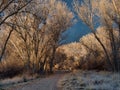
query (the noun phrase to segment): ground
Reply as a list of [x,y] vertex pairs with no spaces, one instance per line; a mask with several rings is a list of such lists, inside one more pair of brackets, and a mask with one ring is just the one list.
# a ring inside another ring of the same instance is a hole
[[116,73],[104,71],[98,71],[100,72],[96,71],[76,71],[74,72],[64,76],[59,82],[60,88],[61,86],[63,90],[120,90],[120,73]]
[[12,85],[8,87],[5,87],[5,90],[120,90],[120,73],[116,73],[104,71],[99,71],[101,72],[95,71],[84,71],[78,70],[80,71],[76,71],[69,73],[62,72],[56,73],[45,78],[40,78],[29,81],[25,83],[23,83]]
[[47,78],[41,78],[29,81],[30,82],[23,83],[12,85],[8,86],[10,87],[6,87],[3,89],[8,90],[61,90],[60,87],[56,86],[58,85],[58,81],[66,74],[64,73],[56,73],[56,74],[48,76]]

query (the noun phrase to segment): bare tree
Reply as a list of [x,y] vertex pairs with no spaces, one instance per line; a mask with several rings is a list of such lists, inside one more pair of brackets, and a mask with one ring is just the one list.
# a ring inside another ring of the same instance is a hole
[[[108,64],[112,70],[118,72],[119,70],[119,58],[120,42],[119,44],[120,40],[120,31],[119,31],[120,29],[120,11],[119,9],[120,5],[120,1],[118,0],[85,0],[81,2],[77,1],[75,1],[74,4],[75,9],[78,14],[78,15],[83,22],[88,26],[94,35],[94,36],[100,44],[103,49],[105,54],[107,58],[106,60]],[[100,38],[97,34],[96,31],[96,26],[98,25],[105,26],[109,36],[110,42],[109,42],[111,45],[111,52],[113,53],[109,54],[109,52],[107,51],[107,47],[104,44]],[[115,28],[117,28],[119,32],[119,35],[116,40],[114,32]]]
[[[27,1],[21,0],[15,1],[17,0],[1,0],[0,3],[0,30],[4,28],[1,28],[6,26],[3,26],[7,24],[5,22],[9,20],[9,18],[10,18],[15,15],[28,5],[32,0]],[[12,30],[10,30],[8,35],[5,41],[4,46],[0,55],[0,61],[1,61],[5,51],[6,47],[6,46],[11,35],[14,29],[13,30],[14,25],[10,26],[12,27]]]
[[1,0],[0,3],[0,14],[2,14],[1,18],[0,19],[0,27],[3,23],[4,24],[5,21],[12,16],[16,14],[21,10],[27,6],[32,0],[27,1],[23,0],[16,0],[18,1],[14,0]]
[[[14,48],[17,52],[22,60],[25,64],[25,66],[28,70],[32,70],[33,74],[35,72],[39,72],[43,73],[48,66],[48,71],[52,72],[53,65],[55,52],[56,52],[56,48],[58,47],[59,43],[58,43],[61,33],[65,31],[66,29],[72,25],[72,21],[73,15],[64,2],[54,0],[42,1],[34,0],[24,9],[20,11],[20,12],[16,14],[18,15],[12,16],[8,21],[4,22],[8,25],[15,25],[13,34],[12,35],[10,39],[10,43],[14,46]],[[9,21],[14,21],[14,23],[12,22]]]

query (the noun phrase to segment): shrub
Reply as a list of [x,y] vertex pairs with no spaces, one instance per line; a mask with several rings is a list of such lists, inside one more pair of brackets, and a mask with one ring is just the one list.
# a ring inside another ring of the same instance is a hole
[[16,60],[9,60],[11,61],[7,60],[6,61],[2,61],[0,64],[1,64],[0,67],[0,78],[4,79],[2,78],[8,78],[8,77],[12,78],[12,77],[17,75],[23,72],[24,68],[21,62]]
[[[111,70],[111,69],[108,65],[106,61],[106,59],[107,59],[103,50],[101,46],[98,41],[97,41],[92,33],[91,33],[84,36],[80,39],[80,42],[71,43],[66,45],[64,45],[58,48],[62,50],[63,50],[66,55],[67,58],[66,59],[64,62],[65,66],[68,68],[72,67],[74,69],[85,69],[90,70],[94,69],[101,70]],[[108,34],[105,27],[99,27],[96,32],[98,36],[102,41],[107,49],[107,50],[109,53],[110,56],[112,54],[110,46]],[[115,32],[116,36],[117,38],[117,32],[115,29]],[[66,63],[67,61],[67,65]]]

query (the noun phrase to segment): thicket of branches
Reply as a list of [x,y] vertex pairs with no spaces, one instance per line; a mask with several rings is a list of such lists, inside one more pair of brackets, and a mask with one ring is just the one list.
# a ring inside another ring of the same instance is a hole
[[[55,0],[1,0],[0,3],[0,76],[12,76],[16,74],[24,72],[37,73],[41,73],[52,72],[54,64],[58,64],[63,69],[72,69],[78,67],[78,68],[93,69],[108,69],[116,72],[120,72],[120,8],[119,10],[120,4],[120,0],[92,0],[74,1],[74,8],[80,19],[88,26],[92,33],[80,39],[80,43],[76,43],[70,44],[63,46],[62,49],[58,49],[60,39],[65,39],[61,38],[61,34],[70,27],[73,23],[72,24],[73,17],[73,13],[68,9],[67,5],[63,1]],[[103,27],[99,30],[97,30],[98,27]],[[57,47],[58,51],[56,52]]]
[[[116,72],[120,71],[119,67],[120,63],[120,59],[119,55],[120,51],[120,8],[119,10],[120,4],[120,0],[85,0],[81,2],[77,1],[74,2],[74,7],[80,18],[89,28],[92,32],[94,36],[99,43],[103,50],[104,50],[104,54],[106,55],[106,61],[111,69]],[[107,32],[109,40],[110,48],[111,52],[110,54],[108,50],[107,49],[107,48],[101,39],[97,34],[96,31],[96,27],[99,26],[103,26],[107,29],[104,30]],[[116,35],[114,33],[115,30],[119,32],[116,33],[118,33],[118,37],[116,37]]]
[[[111,68],[106,61],[106,58],[107,60],[105,53],[104,55],[104,51],[100,44],[94,36],[94,35],[95,34],[91,33],[89,34],[88,34],[82,37],[79,42],[76,42],[61,46],[57,49],[58,54],[56,56],[56,61],[60,61],[58,62],[56,62],[56,67],[54,68],[61,69],[72,70],[76,69],[91,70],[107,70],[111,71],[112,70]],[[109,36],[107,32],[105,27],[101,27],[97,28],[97,32],[96,30],[97,35],[105,46],[106,50],[107,50],[109,55],[111,55],[112,51],[111,53],[111,48],[110,48],[111,46],[109,42],[110,42]],[[115,38],[119,37],[118,36],[118,32],[119,31],[115,30],[114,31]]]
[[[0,60],[2,60],[1,64],[1,68],[3,68],[5,67],[4,63],[11,61],[21,63],[21,67],[25,68],[23,69],[34,73],[39,73],[52,72],[54,58],[56,50],[59,44],[58,43],[60,39],[61,34],[69,27],[72,25],[72,21],[73,15],[64,2],[53,0],[45,0],[47,1],[41,0],[42,1],[36,0],[31,0],[27,6],[18,11],[18,9],[17,12],[17,13],[11,16],[6,20],[4,20],[4,19],[7,14],[6,13],[3,17],[1,22],[5,21],[4,22],[1,26],[2,30],[1,31],[1,40],[2,38],[1,49],[2,47],[1,52],[1,58]],[[12,6],[14,5],[14,7],[19,6],[19,1],[17,2],[12,2],[9,7],[6,8],[14,11],[17,9]],[[8,11],[6,10],[4,11],[8,13]],[[21,0],[20,4],[22,2]],[[5,38],[6,36],[7,38],[7,39]],[[4,44],[2,44],[2,43],[6,43]],[[6,70],[4,69],[3,69],[4,71]]]

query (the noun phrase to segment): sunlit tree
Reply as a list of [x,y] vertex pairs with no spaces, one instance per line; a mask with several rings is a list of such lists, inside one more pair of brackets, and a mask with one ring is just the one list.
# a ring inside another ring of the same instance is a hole
[[19,57],[23,62],[24,63],[27,70],[32,70],[33,74],[34,72],[38,72],[42,73],[45,72],[46,69],[51,72],[54,70],[52,70],[53,66],[54,58],[56,50],[56,49],[59,45],[60,35],[72,25],[72,21],[73,15],[71,11],[70,11],[65,3],[61,1],[52,0],[48,0],[44,1],[45,0],[38,1],[40,0],[34,0],[16,15],[15,15],[10,18],[5,22],[8,27],[14,26],[13,30],[14,30],[13,34],[12,34],[10,39],[9,42],[16,52],[17,53],[13,53],[20,56]]
[[[77,1],[74,2],[74,6],[75,10],[82,21],[87,25],[94,35],[94,36],[100,44],[101,48],[102,47],[107,58],[106,60],[108,64],[112,69],[114,71],[118,72],[119,70],[119,65],[120,61],[119,60],[120,56],[119,58],[120,44],[120,8],[119,10],[120,4],[120,0],[85,0],[81,2]],[[110,42],[109,42],[111,45],[110,50],[111,48],[111,53],[110,55],[108,50],[107,52],[107,46],[106,48],[103,42],[97,34],[96,31],[96,27],[99,26],[103,26],[107,28],[105,29],[107,32],[109,36]],[[118,36],[117,38],[115,37],[114,30],[117,30],[119,35]]]

